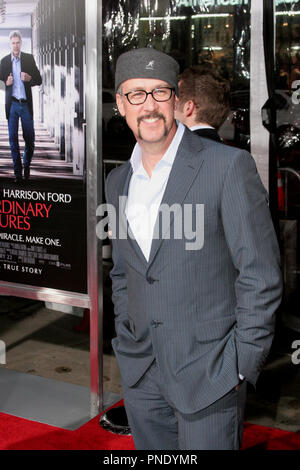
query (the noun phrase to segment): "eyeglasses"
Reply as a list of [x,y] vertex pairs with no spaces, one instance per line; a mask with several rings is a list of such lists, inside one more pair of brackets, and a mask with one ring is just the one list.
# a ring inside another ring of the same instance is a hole
[[146,92],[145,90],[135,90],[125,94],[124,95],[127,99],[130,104],[135,105],[139,105],[144,103],[147,99],[148,95],[152,95],[153,99],[158,102],[163,102],[167,101],[171,98],[173,90],[174,92],[176,88],[166,87],[160,87],[154,89],[150,92]]

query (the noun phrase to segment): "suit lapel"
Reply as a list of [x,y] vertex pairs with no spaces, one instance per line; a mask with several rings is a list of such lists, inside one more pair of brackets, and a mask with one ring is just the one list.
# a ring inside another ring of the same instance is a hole
[[[174,204],[181,205],[183,202],[199,171],[203,162],[200,153],[202,149],[202,144],[199,138],[195,136],[194,137],[192,132],[186,129],[176,155],[162,201],[161,206],[165,204],[169,207]],[[154,259],[164,239],[164,234],[159,238],[153,238],[148,266],[150,266]],[[169,224],[165,226],[165,233],[169,233],[170,227],[174,220],[174,215],[172,211]],[[154,233],[159,233],[159,218],[158,216],[155,226]]]
[[120,183],[121,192],[118,194],[118,198],[115,202],[115,206],[117,210],[117,214],[119,214],[119,237],[120,233],[127,234],[127,221],[125,213],[127,196],[128,194],[129,183],[132,175],[132,169],[129,160],[126,165],[122,168],[124,173],[121,174]]
[[12,63],[11,56],[10,54],[8,64],[8,68],[9,74],[13,72],[13,68]]
[[124,167],[124,172],[121,177],[120,186],[122,190],[119,196],[122,196],[121,205],[119,199],[116,203],[118,208],[117,213],[119,213],[119,233],[126,234],[127,236],[127,241],[143,263],[145,265],[148,263],[144,255],[131,230],[125,213],[129,187],[131,177],[133,172],[132,167],[129,160],[128,166]]
[[[170,174],[161,205],[165,204],[169,207],[174,204],[181,205],[194,181],[203,163],[203,159],[200,153],[203,147],[199,138],[195,136],[192,132],[186,129],[176,155]],[[130,162],[123,166],[124,170],[120,177],[120,187],[122,189],[118,196],[123,196],[122,203],[118,200],[115,203],[118,208],[120,228],[118,232],[129,234],[126,239],[142,263],[147,267],[147,261],[139,245],[135,239],[130,229],[125,212],[130,180],[132,175],[132,168]],[[150,255],[148,263],[148,268],[150,267],[164,239],[163,236],[157,239],[153,238]],[[175,216],[171,212],[170,223],[164,227],[166,232],[169,230]],[[159,218],[157,218],[154,230],[154,233],[159,233],[158,228]]]
[[6,62],[7,60],[5,67],[6,65],[6,72],[8,77],[12,71],[12,64],[11,55],[10,53],[7,57],[6,55]]

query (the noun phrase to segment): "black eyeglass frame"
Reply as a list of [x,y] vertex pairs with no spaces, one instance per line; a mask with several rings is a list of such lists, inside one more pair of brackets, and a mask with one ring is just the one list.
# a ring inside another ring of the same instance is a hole
[[[165,102],[170,100],[172,96],[172,93],[175,92],[175,88],[173,87],[157,87],[152,90],[153,91],[148,92],[144,90],[133,90],[125,94],[122,94],[122,96],[126,96],[127,99],[130,104],[136,106],[143,104],[144,104],[148,97],[148,95],[151,95],[154,100],[158,102]],[[158,100],[154,97],[153,93],[157,90],[161,90],[159,89],[167,89],[171,91],[169,98],[162,100]],[[145,93],[145,100],[139,103],[132,103],[130,100],[128,96],[129,95],[134,92],[141,92]]]

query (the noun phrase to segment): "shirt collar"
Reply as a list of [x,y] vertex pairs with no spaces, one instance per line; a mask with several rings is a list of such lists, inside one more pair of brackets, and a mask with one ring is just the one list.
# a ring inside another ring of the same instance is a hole
[[[180,143],[185,130],[185,126],[182,123],[178,122],[178,127],[176,132],[170,145],[162,158],[158,164],[164,164],[171,167],[173,163]],[[142,163],[142,150],[139,144],[136,143],[131,156],[130,162],[134,173],[137,174],[146,174],[145,170]]]
[[18,57],[15,58],[15,57],[12,52],[11,55],[11,61],[20,59],[21,57],[21,50],[18,56]]
[[190,128],[191,131],[194,131],[200,129],[213,129],[215,128],[211,126],[207,124],[208,125],[195,125],[191,127]]

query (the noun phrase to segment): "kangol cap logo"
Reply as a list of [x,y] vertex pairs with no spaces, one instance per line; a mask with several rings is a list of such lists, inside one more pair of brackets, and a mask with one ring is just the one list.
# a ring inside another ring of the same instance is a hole
[[146,66],[146,69],[149,70],[153,70],[154,68],[154,60],[150,61]]

